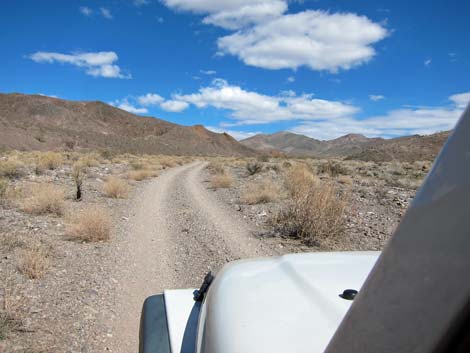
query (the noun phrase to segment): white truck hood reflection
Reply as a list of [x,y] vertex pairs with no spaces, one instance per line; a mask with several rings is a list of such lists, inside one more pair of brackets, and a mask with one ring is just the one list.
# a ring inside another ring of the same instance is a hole
[[359,290],[378,257],[379,252],[339,252],[337,253],[322,253],[296,254],[264,259],[237,261],[226,265],[213,282],[201,310],[199,322],[197,344],[196,348],[199,353],[268,353],[284,352],[307,353],[323,352],[352,302],[338,296],[346,289],[355,289]]

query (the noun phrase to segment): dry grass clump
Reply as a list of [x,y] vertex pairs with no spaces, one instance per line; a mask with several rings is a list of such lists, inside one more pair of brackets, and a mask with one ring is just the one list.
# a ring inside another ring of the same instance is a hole
[[23,166],[19,161],[11,159],[7,159],[9,160],[1,160],[0,163],[0,177],[10,178],[11,179],[21,177],[23,173],[23,169],[22,171]]
[[98,156],[94,154],[87,154],[80,158],[78,162],[79,163],[85,167],[96,167],[100,165],[100,163],[98,159]]
[[266,203],[276,201],[279,197],[280,193],[280,189],[271,181],[263,181],[265,182],[250,185],[241,196],[241,202],[252,205],[253,204]]
[[3,285],[1,289],[3,298],[3,304],[0,308],[0,341],[6,339],[12,331],[20,329],[22,326],[22,317],[20,308],[24,299],[22,300],[17,300],[18,297],[14,295],[15,289],[14,284],[10,283],[12,281],[8,278],[2,278]]
[[22,207],[25,212],[36,215],[47,214],[52,214],[60,216],[64,213],[65,205],[64,201],[65,197],[64,191],[62,188],[49,184],[37,184],[37,185],[30,187],[28,191],[29,196],[23,200],[23,204]]
[[286,180],[286,187],[289,193],[289,200],[284,210],[273,219],[275,226],[289,235],[299,238],[309,244],[327,242],[342,235],[345,227],[345,221],[344,214],[346,206],[346,195],[340,195],[332,182],[322,182],[317,178],[306,168],[301,166],[296,166],[288,174]]
[[348,185],[352,185],[353,183],[353,178],[351,176],[347,175],[341,175],[336,178],[336,180],[341,184]]
[[225,168],[223,164],[219,161],[212,161],[207,165],[207,169],[213,174],[221,174],[225,173]]
[[160,160],[160,164],[164,169],[167,168],[172,168],[178,165],[178,162],[174,159],[170,157],[165,157],[167,158],[163,158]]
[[128,178],[132,180],[139,181],[141,181],[152,177],[156,177],[158,174],[157,172],[150,170],[146,169],[142,169],[144,170],[138,170],[132,171],[128,173]]
[[75,239],[87,242],[104,241],[109,240],[111,235],[112,223],[111,218],[108,212],[102,208],[95,206],[84,210],[73,216],[69,222],[68,228],[68,232],[73,239]]
[[127,198],[129,191],[129,187],[128,183],[124,180],[115,177],[111,177],[104,183],[103,187],[103,191],[108,197],[115,198]]
[[45,169],[53,170],[57,168],[63,164],[63,158],[61,154],[60,153],[52,152],[47,152],[42,154],[39,158],[39,161],[38,166]]
[[214,175],[211,179],[211,187],[216,189],[219,188],[230,188],[233,183],[233,179],[229,174],[224,171],[225,172]]
[[35,244],[27,248],[19,250],[17,254],[17,266],[19,271],[27,277],[31,279],[37,279],[42,277],[45,273],[49,267],[50,263],[49,258],[49,254],[45,247],[38,244]]

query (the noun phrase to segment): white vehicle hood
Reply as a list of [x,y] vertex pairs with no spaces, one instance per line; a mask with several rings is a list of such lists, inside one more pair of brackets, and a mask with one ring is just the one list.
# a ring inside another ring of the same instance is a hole
[[379,252],[340,252],[338,253],[322,253],[296,254],[264,259],[237,261],[226,265],[216,277],[210,288],[200,314],[196,350],[200,353],[267,353],[286,352],[307,353],[323,352],[352,302],[338,296],[346,289],[360,289],[378,256]]

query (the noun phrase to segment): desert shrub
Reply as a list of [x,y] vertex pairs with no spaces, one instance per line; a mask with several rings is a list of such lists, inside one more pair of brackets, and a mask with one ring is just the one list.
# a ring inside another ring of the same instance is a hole
[[214,175],[211,179],[211,184],[212,188],[228,188],[232,186],[233,181],[232,177],[230,175],[226,173],[221,173],[223,174],[218,174]]
[[250,176],[258,173],[261,172],[263,165],[262,167],[262,163],[256,162],[247,162],[246,167],[246,169],[248,173]]
[[241,202],[248,204],[255,204],[272,202],[278,199],[280,192],[280,188],[275,185],[272,181],[265,181],[261,183],[252,184],[245,190],[241,197]]
[[333,183],[329,182],[322,182],[312,174],[305,168],[295,168],[292,172],[288,174],[286,181],[286,186],[289,193],[289,198],[283,210],[277,215],[272,220],[275,226],[281,231],[288,235],[299,238],[305,242],[311,244],[326,242],[330,241],[342,235],[345,227],[345,220],[344,215],[346,204],[346,196],[339,194]]
[[115,198],[126,198],[128,195],[129,191],[129,187],[128,183],[124,180],[115,177],[111,177],[104,183],[103,187],[103,191],[108,197]]
[[329,160],[329,161],[324,162],[319,164],[317,168],[319,174],[327,174],[331,176],[331,177],[335,177],[339,175],[346,175],[348,174],[348,170],[339,162]]
[[347,185],[352,185],[353,183],[353,178],[351,176],[347,175],[340,175],[336,178],[339,183]]
[[63,214],[65,206],[64,201],[65,196],[62,188],[49,184],[38,184],[31,187],[28,191],[28,196],[25,200],[24,198],[22,207],[25,212],[37,215],[46,214],[54,214],[59,216]]
[[172,168],[178,165],[178,163],[173,158],[169,157],[165,157],[160,160],[160,164],[164,169],[167,168]]
[[5,179],[1,179],[0,177],[0,200],[6,197],[8,185],[8,181]]
[[95,206],[84,210],[73,216],[72,217],[67,228],[69,235],[74,239],[89,242],[110,240],[112,224],[111,218],[107,211],[99,207]]
[[18,270],[22,273],[27,277],[31,279],[36,279],[40,278],[44,275],[47,270],[49,266],[49,256],[48,252],[45,247],[38,244],[36,244],[24,249],[19,250],[17,256],[17,264]]
[[86,167],[96,167],[100,165],[100,163],[96,155],[94,154],[89,154],[85,155],[79,159],[79,163]]
[[269,156],[267,155],[261,155],[257,157],[257,160],[261,162],[269,162]]
[[63,159],[61,154],[54,152],[48,152],[44,153],[40,156],[38,165],[43,168],[46,169],[53,170],[57,168],[63,163]]
[[216,174],[223,174],[225,173],[225,169],[224,165],[220,162],[216,161],[212,161],[208,164],[207,168],[211,173]]
[[140,181],[153,177],[157,176],[158,174],[157,172],[146,169],[142,169],[144,170],[138,170],[129,172],[128,174],[128,178],[132,180],[139,181]]
[[10,159],[8,160],[1,160],[0,163],[0,177],[4,177],[12,179],[15,178],[21,177],[23,174],[23,165],[19,162],[15,160]]
[[141,160],[134,160],[129,163],[129,164],[133,170],[139,170],[146,169],[147,167],[147,165]]
[[76,189],[76,194],[75,199],[77,200],[81,200],[82,196],[82,188],[83,182],[85,178],[86,172],[86,166],[80,162],[76,162],[72,167],[72,173],[71,173],[73,181],[74,181]]

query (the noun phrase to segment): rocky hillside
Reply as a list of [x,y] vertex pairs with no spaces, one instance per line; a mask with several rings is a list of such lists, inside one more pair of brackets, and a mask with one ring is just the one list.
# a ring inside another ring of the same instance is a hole
[[155,118],[138,116],[98,101],[70,101],[38,95],[10,94],[0,94],[0,148],[7,149],[30,150],[99,149],[118,152],[184,155],[210,155],[243,156],[256,154],[253,150],[241,144],[227,134],[220,134],[209,131],[202,126],[183,126]]
[[267,153],[274,152],[281,152],[293,156],[327,158],[340,158],[355,159],[367,161],[390,161],[394,160],[401,161],[433,160],[449,136],[450,132],[442,132],[427,136],[422,136],[416,135],[396,138],[392,139],[370,138],[357,134],[349,134],[332,140],[324,141],[317,140],[306,136],[284,131],[269,135],[259,134],[241,141],[241,143],[250,148]]

